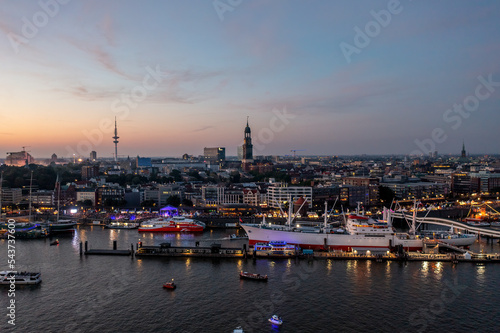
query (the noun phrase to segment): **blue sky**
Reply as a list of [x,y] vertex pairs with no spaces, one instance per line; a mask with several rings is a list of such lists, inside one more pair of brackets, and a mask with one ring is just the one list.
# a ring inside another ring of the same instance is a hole
[[[441,153],[459,153],[464,140],[469,153],[498,153],[500,83],[500,3],[496,1],[279,1],[246,0],[194,1],[43,1],[2,1],[0,12],[0,96],[3,102],[0,108],[0,152],[15,151],[27,145],[34,156],[70,156],[74,153],[86,157],[90,150],[96,150],[99,156],[113,156],[111,123],[118,117],[119,155],[163,156],[200,155],[205,147],[222,146],[233,156],[243,137],[243,131],[248,115],[257,154],[289,154],[295,148],[305,155],[382,154],[407,154],[437,150]],[[447,110],[465,101],[471,103],[465,116]],[[356,26],[366,35],[370,43],[356,44]],[[355,47],[358,51],[346,57],[341,45]],[[481,100],[474,96],[481,81],[478,76],[491,83],[479,88]],[[372,13],[376,13],[387,21],[380,24]]]

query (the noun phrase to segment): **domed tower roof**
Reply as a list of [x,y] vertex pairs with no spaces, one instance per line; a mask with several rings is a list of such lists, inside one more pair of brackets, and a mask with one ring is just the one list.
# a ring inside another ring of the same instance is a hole
[[248,116],[247,118],[247,124],[245,128],[245,133],[251,133],[251,132],[248,122]]

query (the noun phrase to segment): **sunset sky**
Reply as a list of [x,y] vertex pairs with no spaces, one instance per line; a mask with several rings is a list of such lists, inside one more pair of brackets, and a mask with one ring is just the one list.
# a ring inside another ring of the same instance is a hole
[[113,156],[113,121],[118,117],[119,156],[180,156],[184,153],[201,155],[204,147],[226,147],[226,155],[236,155],[236,147],[242,143],[244,127],[248,116],[255,148],[254,155],[290,154],[294,148],[302,155],[387,154],[409,154],[434,148],[439,152],[459,154],[464,140],[468,153],[500,154],[500,2],[455,0],[435,1],[366,1],[240,0],[98,1],[66,0],[4,1],[0,5],[0,154],[20,150],[23,145],[36,157],[87,155],[91,149],[105,157]]

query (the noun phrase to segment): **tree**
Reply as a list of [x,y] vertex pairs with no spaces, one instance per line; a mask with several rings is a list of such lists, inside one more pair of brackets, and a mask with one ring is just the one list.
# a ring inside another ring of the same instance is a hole
[[175,182],[179,182],[182,181],[181,172],[178,170],[175,169],[168,175],[173,178]]
[[167,205],[173,206],[174,207],[178,207],[180,205],[181,201],[179,197],[180,196],[174,195],[169,197],[168,197],[166,201]]
[[187,199],[183,199],[182,201],[182,205],[185,206],[191,207],[193,206],[193,202],[191,200]]
[[379,186],[379,194],[380,200],[384,202],[384,206],[389,205],[390,205],[395,197],[395,193],[389,188],[385,186]]
[[147,207],[149,208],[156,207],[156,201],[152,200],[146,200],[141,203],[142,208],[143,207]]

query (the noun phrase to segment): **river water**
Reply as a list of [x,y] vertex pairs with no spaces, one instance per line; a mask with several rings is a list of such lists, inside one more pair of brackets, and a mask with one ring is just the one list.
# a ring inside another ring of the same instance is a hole
[[[86,227],[79,226],[74,235],[58,236],[59,246],[50,246],[50,239],[16,241],[16,270],[42,271],[43,282],[37,286],[17,286],[14,297],[8,297],[8,288],[0,288],[1,332],[210,332],[225,333],[239,326],[248,332],[500,332],[500,327],[497,312],[500,295],[500,264],[477,265],[472,263],[390,262],[348,261],[289,259],[257,259],[135,258],[128,256],[79,256],[79,242],[88,240],[89,248],[112,248],[113,240],[117,241],[118,249],[128,249],[139,241],[146,245],[158,245],[166,241],[174,245],[194,246],[196,240],[204,247],[216,242],[226,247],[240,247],[247,241],[227,239],[234,230],[209,230],[200,235],[140,233],[136,230],[111,230],[96,226]],[[240,270],[269,275],[269,282],[239,280]],[[475,252],[500,252],[499,244],[477,241],[472,248]],[[0,270],[7,270],[7,242],[0,239]],[[15,327],[8,323],[7,308],[11,299],[15,300]],[[266,320],[276,313],[283,318],[284,324],[277,329]],[[173,278],[179,288],[173,291],[163,289],[161,284]]]

